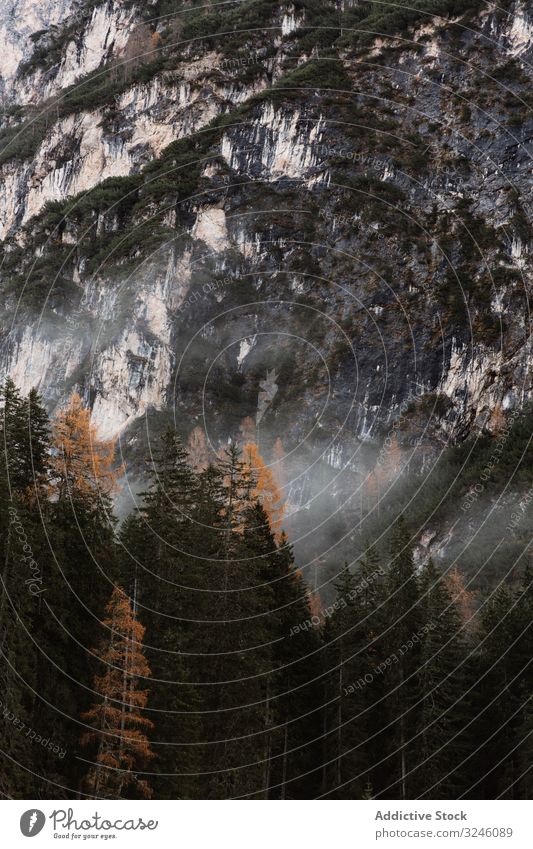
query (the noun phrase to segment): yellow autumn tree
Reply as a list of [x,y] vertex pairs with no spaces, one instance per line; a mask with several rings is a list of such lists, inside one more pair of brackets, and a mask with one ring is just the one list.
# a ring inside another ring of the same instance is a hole
[[271,470],[265,463],[255,443],[249,442],[244,447],[243,458],[252,475],[255,482],[251,492],[252,501],[258,499],[267,514],[272,530],[276,535],[280,531],[285,507],[282,492]]
[[85,407],[78,393],[73,393],[66,407],[59,411],[53,423],[52,436],[52,452],[53,494],[59,499],[68,498],[75,499],[79,498],[88,501],[96,500],[103,495],[111,495],[117,488],[117,479],[122,469],[114,469],[115,451],[114,440],[103,441],[98,438],[96,427],[90,421],[90,411]]

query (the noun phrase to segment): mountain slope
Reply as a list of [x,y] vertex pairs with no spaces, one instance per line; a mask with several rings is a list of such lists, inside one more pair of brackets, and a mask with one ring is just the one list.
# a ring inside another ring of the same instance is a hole
[[[272,395],[261,410],[257,439],[268,457],[277,438],[283,442],[287,494],[304,550],[316,548],[311,531],[327,504],[326,539],[336,538],[366,513],[377,459],[385,487],[406,468],[423,475],[441,449],[482,433],[498,436],[505,420],[532,400],[529,312],[531,166],[528,152],[532,134],[530,82],[533,10],[532,3],[419,2],[420,11],[377,3],[274,3],[261,0],[205,6],[167,1],[149,4],[93,2],[43,4],[32,53],[27,48],[28,17],[16,36],[20,64],[2,66],[4,105],[0,152],[3,316],[2,366],[25,390],[37,384],[50,408],[62,403],[74,386],[81,391],[103,436],[120,436],[124,454],[135,469],[136,448],[173,417],[186,438],[199,425],[215,450],[256,418],[263,381],[271,374]],[[383,464],[382,441],[393,433],[396,455]],[[3,12],[0,27],[9,28],[12,17]]]

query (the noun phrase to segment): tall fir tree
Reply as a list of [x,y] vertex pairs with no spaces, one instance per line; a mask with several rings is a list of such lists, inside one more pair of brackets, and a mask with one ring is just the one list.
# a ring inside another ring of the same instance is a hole
[[419,796],[426,798],[455,798],[460,789],[454,776],[454,765],[460,763],[463,752],[459,740],[465,717],[465,696],[467,688],[467,672],[464,662],[466,654],[465,634],[458,603],[453,600],[448,583],[430,559],[423,569],[420,580],[421,604],[422,617],[427,629],[423,636],[420,658],[420,670],[421,704],[418,733],[413,745],[418,762],[413,771],[413,791]]
[[47,591],[39,505],[46,502],[47,489],[48,428],[47,417],[37,393],[33,389],[25,399],[9,378],[2,390],[2,415],[0,423],[0,443],[2,447],[2,461],[0,467],[0,545],[1,567],[0,628],[0,681],[3,698],[3,721],[0,727],[0,749],[3,753],[3,769],[0,789],[8,795],[29,796],[37,792],[42,762],[38,752],[31,752],[31,736],[27,733],[33,728],[41,730],[39,694],[39,670],[44,664],[39,652],[46,651],[39,639],[39,624],[43,603],[43,594]]
[[390,726],[388,737],[390,754],[388,763],[392,780],[387,792],[402,799],[409,798],[411,793],[411,769],[413,765],[413,748],[408,742],[415,739],[419,726],[420,669],[421,637],[420,631],[428,624],[423,622],[420,601],[419,583],[414,563],[410,535],[406,524],[400,516],[395,527],[391,543],[390,562],[386,584],[387,597],[385,607],[387,623],[385,634],[387,659],[391,659],[387,674],[387,697],[385,702]]

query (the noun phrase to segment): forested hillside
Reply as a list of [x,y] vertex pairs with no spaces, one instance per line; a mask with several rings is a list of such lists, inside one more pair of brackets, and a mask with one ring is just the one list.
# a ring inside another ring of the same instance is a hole
[[531,181],[533,0],[221,0],[3,0],[0,4],[0,420],[2,455],[0,463],[0,794],[22,798],[463,798],[528,798],[531,794],[531,541],[533,526],[533,376],[531,352]]
[[150,461],[150,481],[138,510],[117,529],[111,498],[118,483],[113,443],[100,441],[77,394],[50,423],[37,393],[23,397],[9,380],[4,387],[2,439],[9,460],[1,480],[2,599],[1,638],[2,651],[0,747],[4,754],[0,790],[6,798],[71,798],[73,794],[106,798],[264,798],[527,798],[530,793],[531,714],[528,694],[533,598],[528,567],[480,602],[471,595],[457,569],[443,576],[431,561],[416,569],[405,521],[396,522],[388,549],[371,546],[350,568],[339,562],[335,599],[327,606],[308,588],[294,562],[290,541],[280,527],[282,512],[277,485],[254,446],[231,445],[212,463],[193,469],[177,434],[168,430]]

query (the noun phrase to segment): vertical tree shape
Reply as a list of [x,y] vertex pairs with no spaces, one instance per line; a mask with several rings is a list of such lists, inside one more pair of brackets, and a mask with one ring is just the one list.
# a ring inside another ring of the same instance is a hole
[[450,745],[449,739],[460,733],[465,720],[458,708],[464,687],[464,671],[461,664],[465,651],[458,600],[452,597],[449,581],[445,580],[430,559],[421,572],[420,578],[423,618],[430,627],[422,642],[419,674],[421,681],[420,732],[415,741],[418,763],[412,778],[417,796],[424,797],[427,792],[429,798],[447,798],[452,786],[454,795],[460,791],[454,786],[453,767],[460,753],[457,743]]
[[255,480],[251,493],[252,500],[258,500],[265,510],[271,527],[275,535],[280,532],[284,511],[284,505],[282,492],[277,483],[271,470],[265,463],[255,443],[251,442],[246,444],[244,448],[244,460]]
[[[43,564],[38,544],[41,531],[41,517],[32,502],[39,488],[41,497],[45,493],[48,440],[47,418],[34,389],[27,398],[22,397],[12,380],[7,379],[1,391],[0,442],[3,455],[0,459],[0,691],[2,695],[2,713],[0,724],[0,751],[2,755],[2,768],[0,772],[0,793],[5,796],[31,797],[35,778],[26,768],[32,765],[35,769],[35,759],[29,750],[31,744],[22,730],[32,725],[32,690],[36,685],[36,662],[27,632],[35,633],[41,601]],[[35,423],[35,433],[30,430],[30,409]]]
[[420,627],[419,589],[409,532],[405,522],[401,516],[397,521],[391,543],[391,563],[387,579],[387,613],[390,624],[388,632],[389,654],[398,656],[398,662],[391,665],[389,677],[391,684],[389,702],[393,723],[390,734],[392,756],[390,769],[398,771],[398,790],[400,798],[404,799],[409,797],[409,770],[408,758],[410,752],[407,742],[416,731],[416,713],[414,709],[419,693],[419,664],[420,642],[402,653],[402,647],[407,646]]
[[459,571],[456,565],[446,576],[446,582],[447,588],[453,602],[457,607],[462,622],[466,624],[472,621],[474,612],[475,593],[466,589],[463,575]]
[[55,494],[59,500],[66,498],[74,500],[79,498],[87,502],[92,501],[94,507],[102,495],[107,496],[116,490],[119,470],[114,470],[115,446],[114,441],[103,441],[98,438],[96,427],[90,423],[90,413],[77,393],[73,393],[67,407],[59,412],[54,422],[52,445],[53,450],[52,469],[55,480]]
[[240,543],[233,532],[242,533],[244,525],[244,515],[250,506],[253,499],[252,493],[256,485],[256,478],[252,471],[250,464],[241,459],[241,453],[236,443],[231,443],[228,447],[219,452],[217,467],[222,479],[221,523],[226,532],[226,556],[230,556],[230,550]]
[[153,758],[147,733],[154,724],[142,714],[148,699],[148,690],[139,688],[139,678],[148,678],[151,673],[143,652],[142,642],[145,630],[136,617],[129,600],[121,587],[115,587],[106,610],[108,617],[102,622],[110,631],[110,636],[96,653],[105,666],[104,675],[95,675],[94,688],[100,698],[81,718],[95,729],[85,733],[81,741],[83,745],[97,744],[97,749],[94,766],[90,770],[84,782],[84,789],[96,797],[110,798],[137,797],[151,797],[151,789],[146,781],[139,779],[135,771]]

